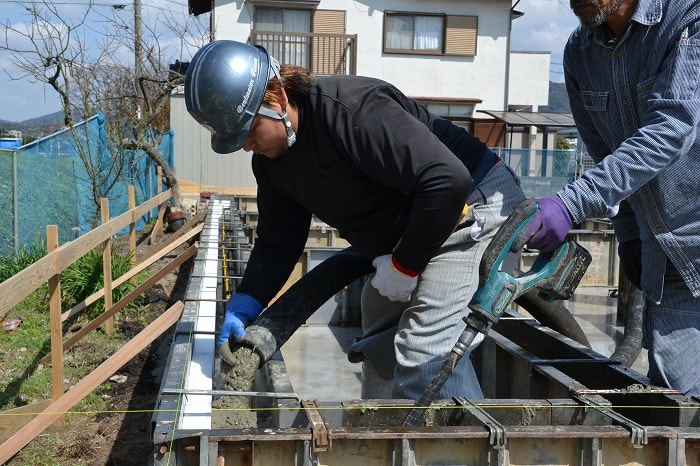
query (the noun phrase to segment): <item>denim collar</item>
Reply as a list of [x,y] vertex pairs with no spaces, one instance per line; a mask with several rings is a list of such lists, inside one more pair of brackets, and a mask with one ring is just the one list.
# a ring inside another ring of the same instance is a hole
[[[632,22],[636,22],[643,25],[650,26],[661,21],[662,13],[662,9],[664,1],[673,1],[671,0],[639,0],[635,11],[631,19]],[[586,37],[582,44],[584,47],[591,42],[605,43],[605,25],[601,25],[593,28],[580,27],[587,32]]]

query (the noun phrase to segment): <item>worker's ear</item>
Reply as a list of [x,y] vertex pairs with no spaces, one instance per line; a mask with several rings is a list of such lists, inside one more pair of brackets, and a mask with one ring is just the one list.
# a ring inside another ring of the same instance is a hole
[[283,112],[287,112],[287,107],[289,103],[287,95],[283,87],[280,87],[279,92],[279,104]]

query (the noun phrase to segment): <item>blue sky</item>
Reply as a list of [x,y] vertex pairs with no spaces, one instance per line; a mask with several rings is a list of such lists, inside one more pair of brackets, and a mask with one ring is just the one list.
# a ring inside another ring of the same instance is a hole
[[[578,21],[568,7],[568,0],[520,0],[514,8],[526,14],[513,22],[512,41],[512,49],[522,51],[551,51],[551,80],[558,82],[563,81],[562,66],[562,50],[570,32],[578,25]],[[59,111],[61,107],[55,91],[48,86],[40,83],[32,83],[27,80],[11,80],[7,73],[11,68],[7,61],[7,57],[0,52],[0,83],[3,101],[0,107],[0,120],[21,121]],[[24,5],[29,4],[20,1],[0,0],[0,24],[23,22],[28,19]],[[132,5],[132,1],[112,0],[94,0],[96,11],[106,14],[114,13],[111,5],[123,4]],[[81,4],[85,4],[87,0],[54,0],[67,14]],[[165,0],[168,8],[182,8],[186,10],[186,0]],[[148,14],[156,0],[143,0],[144,14]],[[118,13],[127,19],[133,18],[133,8],[128,7]]]
[[569,0],[520,0],[515,7],[516,10],[523,12],[525,15],[513,21],[511,50],[528,51],[551,51],[550,81],[563,82],[562,54],[564,46],[571,32],[578,26],[579,22],[569,7]]
[[[22,79],[22,71],[13,66],[9,59],[7,52],[0,51],[0,89],[2,89],[2,104],[0,104],[0,120],[13,121],[20,121],[56,112],[62,108],[56,91],[47,84],[39,83],[27,78]],[[187,20],[187,0],[141,0],[142,34],[146,43],[156,43],[152,38],[152,25],[158,23],[158,44],[169,63],[191,53],[184,54],[180,51],[182,45],[178,37],[167,29],[163,24],[172,24],[175,17],[179,29],[195,30],[181,24]],[[88,4],[92,2],[92,9],[89,17],[85,22],[92,31],[111,31],[116,23],[128,28],[134,25],[134,0],[45,0],[46,4],[51,4],[66,23],[74,24],[83,16]],[[33,7],[34,2],[23,0],[0,0],[0,25],[10,24],[16,30],[24,31],[27,23],[34,18],[27,10]],[[31,42],[25,35],[9,30],[11,48],[33,49]],[[130,48],[121,46],[111,57],[113,61],[120,63],[133,63],[133,52]],[[89,30],[83,30],[83,39],[88,45],[88,50],[97,53],[99,48],[95,34]],[[43,11],[46,7],[43,0],[36,0],[37,8]],[[4,44],[5,30],[1,30],[0,41]],[[126,34],[133,37],[131,33]]]

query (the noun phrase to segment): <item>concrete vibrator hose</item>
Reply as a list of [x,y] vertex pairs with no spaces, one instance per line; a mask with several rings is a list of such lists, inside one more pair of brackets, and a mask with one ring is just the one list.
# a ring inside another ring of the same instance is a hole
[[[271,305],[247,328],[245,337],[241,341],[229,340],[231,352],[242,345],[252,347],[260,357],[260,366],[267,362],[301,325],[325,302],[354,281],[374,271],[371,260],[351,248],[346,248],[325,260],[304,275]],[[563,334],[588,347],[589,343],[575,319],[559,300],[551,303],[539,297],[536,291],[519,296],[515,301],[543,324]]]

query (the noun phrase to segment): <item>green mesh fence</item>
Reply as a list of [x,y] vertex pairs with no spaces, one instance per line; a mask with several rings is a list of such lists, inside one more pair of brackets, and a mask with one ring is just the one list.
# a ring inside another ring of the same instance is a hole
[[12,219],[13,205],[13,153],[9,151],[4,151],[0,150],[0,253],[4,251],[11,251],[13,247],[13,223]]
[[[135,186],[137,205],[157,194],[156,166],[146,154],[140,151],[113,152],[107,143],[104,116],[99,114],[82,123],[11,151],[0,151],[0,254],[9,254],[16,248],[28,247],[34,242],[45,238],[46,225],[57,225],[61,245],[99,225],[99,198],[109,198],[110,216],[114,218],[128,209],[128,186]],[[172,166],[173,156],[173,134],[165,134],[159,148],[165,160]],[[141,230],[154,211],[137,222],[137,230]]]

